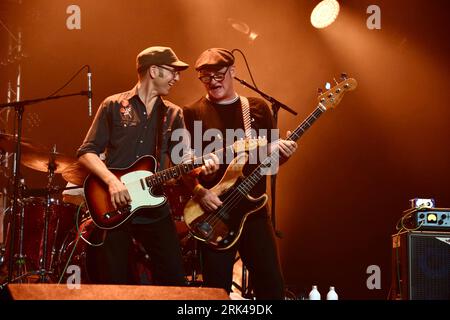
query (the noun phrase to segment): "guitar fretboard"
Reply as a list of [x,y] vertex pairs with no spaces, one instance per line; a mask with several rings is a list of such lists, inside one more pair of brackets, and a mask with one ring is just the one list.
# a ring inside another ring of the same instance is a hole
[[[262,177],[268,175],[264,173],[271,169],[271,166],[275,164],[279,165],[279,158],[280,156],[278,151],[273,151],[268,157],[264,159],[260,165],[248,176],[240,183],[237,189],[242,195],[248,194],[253,188],[261,179]],[[320,102],[316,109],[295,129],[287,139],[293,141],[297,141],[312,125],[326,110],[326,109]]]
[[162,183],[166,182],[171,179],[175,178],[176,179],[180,177],[181,175],[186,174],[198,167],[202,165],[202,163],[195,163],[195,161],[191,161],[186,163],[180,164],[164,170],[158,172],[146,178],[147,185],[151,187],[162,184]]
[[[164,183],[171,179],[176,179],[183,175],[188,173],[197,168],[203,165],[204,161],[204,157],[202,156],[181,164],[165,169],[154,174],[144,179],[146,183],[149,187],[153,187]],[[226,152],[229,149],[233,150],[233,144],[225,148],[216,151],[213,153],[220,158],[224,151]]]

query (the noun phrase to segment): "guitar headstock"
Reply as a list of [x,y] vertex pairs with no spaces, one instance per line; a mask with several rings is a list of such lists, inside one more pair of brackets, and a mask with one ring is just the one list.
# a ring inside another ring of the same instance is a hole
[[264,137],[259,137],[257,138],[245,139],[237,140],[233,145],[234,152],[237,153],[245,151],[248,151],[267,145],[267,139]]
[[336,85],[325,92],[319,90],[320,94],[318,98],[319,103],[326,109],[333,108],[339,104],[345,92],[353,90],[357,87],[357,81],[353,78],[348,78],[344,72],[341,76],[341,81],[338,83],[336,80]]

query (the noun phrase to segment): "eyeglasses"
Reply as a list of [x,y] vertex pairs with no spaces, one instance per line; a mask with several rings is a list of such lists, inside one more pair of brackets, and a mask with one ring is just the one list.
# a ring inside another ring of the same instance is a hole
[[159,65],[156,66],[163,69],[164,69],[170,72],[171,72],[173,78],[174,78],[178,75],[179,77],[180,72],[173,69],[170,69],[170,68]]
[[213,74],[206,75],[202,75],[198,78],[201,82],[206,84],[210,83],[213,79],[217,82],[222,82],[225,78],[227,72],[229,68],[228,66],[224,72],[217,72]]

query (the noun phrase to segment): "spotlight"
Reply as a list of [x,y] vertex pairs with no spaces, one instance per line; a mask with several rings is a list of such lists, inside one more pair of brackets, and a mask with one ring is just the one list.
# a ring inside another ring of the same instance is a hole
[[317,4],[313,11],[312,11],[310,20],[312,25],[316,28],[324,28],[332,24],[336,19],[339,13],[340,8],[339,3],[335,0],[324,0]]
[[251,31],[248,36],[248,37],[250,41],[254,41],[258,36],[258,33],[254,32],[256,31]]

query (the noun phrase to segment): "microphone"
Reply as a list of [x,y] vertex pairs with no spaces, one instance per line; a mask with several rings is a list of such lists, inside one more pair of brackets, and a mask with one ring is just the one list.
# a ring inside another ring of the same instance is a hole
[[88,114],[91,118],[92,114],[92,75],[89,65],[88,68],[87,76],[88,80],[88,90],[87,94],[88,98]]

